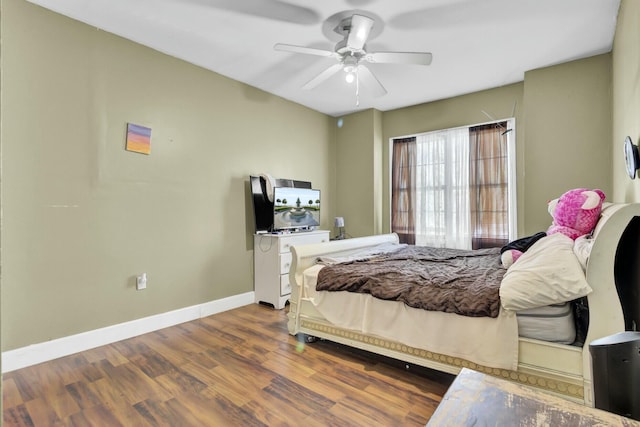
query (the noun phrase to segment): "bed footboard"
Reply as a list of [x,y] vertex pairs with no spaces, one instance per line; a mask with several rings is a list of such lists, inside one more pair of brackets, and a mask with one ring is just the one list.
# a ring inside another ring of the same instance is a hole
[[387,234],[332,241],[323,243],[291,247],[292,259],[292,263],[289,274],[291,287],[290,306],[288,328],[291,335],[297,335],[300,331],[299,307],[302,295],[303,275],[304,270],[314,265],[320,256],[347,256],[354,253],[386,243],[399,244],[399,239],[396,233]]

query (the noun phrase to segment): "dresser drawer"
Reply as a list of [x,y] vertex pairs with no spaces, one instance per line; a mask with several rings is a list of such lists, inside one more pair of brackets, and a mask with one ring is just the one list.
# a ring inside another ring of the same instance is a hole
[[292,259],[292,255],[289,251],[288,253],[284,253],[280,254],[279,259],[280,257],[280,274],[288,274],[291,266]]
[[281,253],[290,251],[291,246],[309,244],[316,243],[325,242],[329,240],[328,234],[319,234],[315,233],[311,234],[304,234],[299,235],[294,235],[279,239],[280,251]]
[[255,234],[254,239],[254,293],[256,302],[270,305],[277,309],[283,309],[290,298],[295,281],[289,281],[289,274],[293,267],[293,255],[290,247],[309,244],[313,244],[330,241],[328,230],[314,230],[305,232],[293,233]]
[[291,292],[291,288],[289,280],[289,276],[290,275],[286,274],[281,276],[280,281],[280,295],[282,296],[289,295]]

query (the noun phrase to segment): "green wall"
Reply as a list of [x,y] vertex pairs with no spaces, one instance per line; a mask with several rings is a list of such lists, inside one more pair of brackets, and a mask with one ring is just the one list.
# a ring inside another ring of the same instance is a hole
[[547,202],[571,188],[600,188],[612,200],[610,143],[611,137],[611,54],[607,54],[527,72],[524,81],[524,143],[524,186],[525,236],[544,230],[550,225],[550,217],[546,208]]
[[336,188],[336,196],[337,216],[343,216],[345,220],[345,230],[348,235],[356,237],[382,233],[382,194],[380,190],[382,184],[381,119],[381,112],[370,109],[341,118],[335,120],[336,124],[336,180],[338,184]]
[[[4,351],[247,292],[253,291],[253,220],[247,182],[249,175],[268,172],[277,177],[308,180],[323,191],[323,228],[332,227],[335,178],[330,172],[334,157],[334,122],[327,116],[20,0],[2,0],[2,131],[2,347]],[[152,144],[150,156],[124,151],[127,121],[152,127]],[[148,289],[135,291],[135,276],[144,272],[148,274]]]
[[623,0],[620,8],[614,41],[613,56],[613,134],[611,145],[611,152],[613,167],[613,200],[620,202],[640,202],[640,177],[632,181],[625,172],[623,149],[623,142],[626,136],[630,136],[635,144],[640,143],[640,3],[636,0]]

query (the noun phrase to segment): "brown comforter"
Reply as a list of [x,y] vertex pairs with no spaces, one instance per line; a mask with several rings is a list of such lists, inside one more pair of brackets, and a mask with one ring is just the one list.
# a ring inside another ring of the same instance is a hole
[[500,308],[499,285],[506,270],[501,265],[499,248],[475,250],[462,250],[409,246],[394,253],[375,256],[368,259],[328,265],[319,271],[316,289],[320,291],[345,291],[367,293],[381,299],[402,301],[412,307],[435,311],[440,311],[475,317],[497,317]]

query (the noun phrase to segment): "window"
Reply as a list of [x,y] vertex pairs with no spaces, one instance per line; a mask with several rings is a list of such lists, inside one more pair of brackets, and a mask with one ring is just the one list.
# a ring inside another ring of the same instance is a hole
[[515,167],[513,119],[479,126],[441,130],[393,140],[391,192],[392,231],[398,233],[403,242],[416,245],[465,249],[501,246],[514,238],[516,228]]

